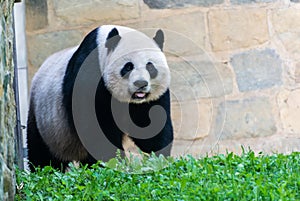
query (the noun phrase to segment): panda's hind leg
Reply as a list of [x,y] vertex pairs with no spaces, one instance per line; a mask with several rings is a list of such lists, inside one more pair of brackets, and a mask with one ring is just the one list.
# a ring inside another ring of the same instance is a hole
[[68,162],[64,162],[58,159],[51,154],[48,147],[42,138],[39,131],[37,127],[36,121],[35,114],[33,110],[32,104],[30,104],[29,113],[28,112],[27,133],[27,143],[28,153],[29,167],[31,171],[35,171],[35,167],[42,167],[51,165],[54,168],[63,171],[65,170],[68,164]]

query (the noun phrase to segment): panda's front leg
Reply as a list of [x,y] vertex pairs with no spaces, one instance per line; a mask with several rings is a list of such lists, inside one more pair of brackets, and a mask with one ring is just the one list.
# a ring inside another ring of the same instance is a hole
[[129,134],[123,134],[122,140],[122,144],[125,155],[128,159],[136,158],[140,160],[144,159],[143,158],[143,154],[146,154],[142,152],[134,142],[128,135]]

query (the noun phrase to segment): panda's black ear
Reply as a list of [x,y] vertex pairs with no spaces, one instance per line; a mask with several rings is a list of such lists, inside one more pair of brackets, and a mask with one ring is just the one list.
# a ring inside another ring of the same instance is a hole
[[157,44],[161,50],[162,51],[163,51],[164,39],[164,34],[162,30],[160,28],[156,33],[156,34],[153,39],[154,39],[154,40]]
[[118,44],[121,38],[117,29],[115,28],[113,28],[109,33],[106,39],[105,46],[108,50],[108,53],[114,50]]

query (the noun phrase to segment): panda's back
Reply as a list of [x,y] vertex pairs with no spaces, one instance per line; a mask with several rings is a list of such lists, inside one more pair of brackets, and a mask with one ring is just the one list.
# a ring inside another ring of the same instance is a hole
[[[66,159],[74,157],[74,151],[70,150],[69,157],[66,148],[72,145],[80,146],[80,143],[77,138],[74,138],[74,133],[71,131],[66,118],[66,111],[62,103],[63,99],[62,89],[65,72],[70,59],[78,47],[72,47],[74,48],[69,48],[56,53],[47,58],[33,78],[31,88],[31,98],[35,104],[33,105],[37,127],[40,132],[41,136],[48,145],[51,144],[50,149],[54,150],[58,157],[62,158],[62,156]],[[77,150],[85,155],[85,150],[80,148]]]
[[[54,112],[58,112],[53,109],[60,105],[62,98],[62,86],[63,78],[68,62],[75,50],[75,48],[71,48],[69,49],[63,50],[52,55],[48,57],[44,63],[41,66],[38,71],[33,78],[31,85],[31,96],[35,101],[35,108],[42,108],[44,109],[35,112],[36,116],[40,115],[44,118],[37,118],[37,120],[41,119],[48,120],[47,116]],[[38,122],[38,127],[42,126],[43,122]]]

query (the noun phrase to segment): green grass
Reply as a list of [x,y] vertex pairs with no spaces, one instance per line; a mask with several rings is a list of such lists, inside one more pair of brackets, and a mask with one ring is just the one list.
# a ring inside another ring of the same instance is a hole
[[[261,154],[257,156],[251,151],[238,156],[232,153],[197,159],[189,156],[178,159],[151,156],[144,158],[142,162],[134,160],[129,163],[129,161],[118,158],[112,160],[107,163],[108,168],[100,168],[98,163],[91,168],[83,167],[79,168],[71,167],[70,171],[66,173],[62,173],[49,167],[38,169],[36,173],[28,173],[17,170],[17,191],[16,200],[112,200],[229,200],[300,200],[300,153],[296,152],[289,155],[275,154],[269,156]],[[125,172],[134,172],[137,174],[130,174]]]

